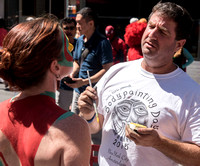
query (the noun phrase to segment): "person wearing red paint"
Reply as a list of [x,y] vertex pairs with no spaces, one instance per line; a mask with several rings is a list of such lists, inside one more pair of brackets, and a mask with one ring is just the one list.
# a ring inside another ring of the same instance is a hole
[[[138,59],[143,58],[142,50],[141,46],[141,42],[142,36],[144,32],[147,25],[144,18],[143,18],[139,20],[134,22],[127,25],[125,29],[124,39],[126,44],[127,44],[128,48],[127,59],[127,61],[132,61]],[[143,20],[145,21],[142,21]]]
[[52,15],[49,16],[41,17],[31,21],[20,23],[10,30],[3,42],[3,47],[0,51],[1,60],[0,61],[0,77],[7,81],[12,90],[21,91],[18,95],[1,103],[0,104],[0,165],[21,166],[88,166],[90,157],[90,137],[88,124],[82,118],[71,112],[67,112],[55,104],[55,93],[57,86],[57,81],[61,79],[66,75],[71,74],[73,62],[71,51],[73,47],[68,40],[59,24],[58,20]]
[[112,47],[112,51],[113,59],[114,64],[116,64],[120,62],[124,62],[127,61],[127,57],[126,59],[127,53],[127,46],[123,40],[119,37],[116,34],[114,27],[112,25],[108,25],[105,29],[105,33],[107,38],[110,42]]

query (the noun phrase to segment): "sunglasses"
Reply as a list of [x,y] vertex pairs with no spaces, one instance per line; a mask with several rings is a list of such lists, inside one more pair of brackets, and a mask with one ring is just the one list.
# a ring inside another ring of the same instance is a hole
[[62,29],[67,30],[74,30],[76,28],[73,26],[69,26],[71,27],[65,27]]

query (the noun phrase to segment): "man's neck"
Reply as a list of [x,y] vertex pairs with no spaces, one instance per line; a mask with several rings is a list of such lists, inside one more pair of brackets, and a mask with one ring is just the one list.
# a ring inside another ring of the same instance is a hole
[[155,66],[149,65],[145,59],[144,58],[141,64],[142,68],[147,71],[154,74],[166,74],[172,72],[177,69],[177,66],[173,63],[169,63],[166,65],[161,66],[159,67],[160,66]]
[[91,29],[90,32],[89,30],[87,34],[85,34],[84,42],[87,42],[91,37],[95,31],[95,28]]

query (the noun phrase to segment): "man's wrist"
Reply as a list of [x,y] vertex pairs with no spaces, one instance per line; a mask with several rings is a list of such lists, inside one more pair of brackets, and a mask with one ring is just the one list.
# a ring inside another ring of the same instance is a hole
[[84,87],[84,85],[88,85],[89,84],[89,80],[87,79],[82,79],[83,85]]
[[92,118],[87,120],[87,119],[85,120],[89,123],[91,123],[95,118],[96,114],[95,112]]
[[87,121],[89,121],[96,116],[94,116],[95,112],[93,110],[92,112],[88,114],[84,114],[80,112],[79,116],[80,116]]

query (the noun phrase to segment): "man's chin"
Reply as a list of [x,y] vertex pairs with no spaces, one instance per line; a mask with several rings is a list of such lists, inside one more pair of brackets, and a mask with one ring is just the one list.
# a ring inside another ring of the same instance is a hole
[[144,52],[143,55],[144,58],[150,60],[155,60],[156,55],[151,52],[152,51],[146,51],[148,52]]

